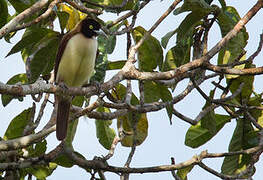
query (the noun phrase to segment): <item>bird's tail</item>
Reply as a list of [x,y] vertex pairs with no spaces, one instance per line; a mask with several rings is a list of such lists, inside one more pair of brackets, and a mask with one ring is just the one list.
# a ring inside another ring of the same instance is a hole
[[58,140],[62,140],[66,138],[67,133],[67,129],[69,116],[69,112],[71,103],[69,99],[67,98],[63,98],[59,97],[58,100],[57,116],[56,123],[56,135]]

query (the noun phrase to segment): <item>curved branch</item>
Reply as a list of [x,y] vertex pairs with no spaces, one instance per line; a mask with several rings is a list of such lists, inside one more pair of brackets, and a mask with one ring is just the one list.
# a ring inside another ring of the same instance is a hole
[[88,8],[83,5],[79,5],[76,3],[70,0],[62,0],[66,2],[76,9],[77,9],[82,12],[88,14],[93,13],[98,15],[103,13],[102,12],[101,10],[100,10]]
[[31,25],[39,23],[41,20],[45,19],[50,16],[53,10],[53,9],[56,5],[57,4],[61,1],[59,0],[53,0],[55,1],[51,2],[47,10],[42,14],[38,17],[32,21],[27,23],[21,24],[23,25],[18,26],[11,31],[15,31],[23,29],[31,26]]
[[52,126],[52,127],[47,129],[43,129],[43,130],[35,134],[33,134],[17,138],[10,140],[4,141],[0,141],[0,151],[6,151],[13,150],[21,148],[26,147],[31,144],[35,143],[35,142],[40,140],[47,136],[49,134],[56,130],[56,126]]
[[[96,159],[92,160],[88,160],[81,158],[74,153],[73,151],[68,148],[66,148],[66,153],[70,159],[76,163],[76,165],[77,165],[85,169],[90,168],[94,169],[95,170],[103,170],[118,173],[122,173],[126,174],[131,173],[154,173],[168,171],[178,170],[187,167],[191,165],[195,165],[202,161],[203,159],[212,158],[216,158],[235,155],[244,154],[253,154],[262,151],[263,147],[261,146],[257,146],[246,150],[234,152],[218,153],[208,153],[207,151],[203,151],[198,155],[193,156],[192,158],[186,161],[177,164],[146,167],[139,168],[123,167],[119,167],[108,165],[103,159],[101,160]],[[229,176],[230,179],[233,176]]]
[[17,26],[19,24],[25,19],[38,11],[39,11],[45,7],[48,2],[48,0],[42,0],[38,1],[33,5],[29,8],[25,10],[10,21],[4,26],[0,29],[0,39],[6,35],[7,34],[13,31]]

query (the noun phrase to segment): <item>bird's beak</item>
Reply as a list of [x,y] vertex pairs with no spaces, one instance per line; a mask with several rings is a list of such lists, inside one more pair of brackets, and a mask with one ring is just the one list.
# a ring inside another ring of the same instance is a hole
[[108,38],[107,34],[102,30],[101,29],[99,30],[94,31],[99,35],[103,36],[107,38]]

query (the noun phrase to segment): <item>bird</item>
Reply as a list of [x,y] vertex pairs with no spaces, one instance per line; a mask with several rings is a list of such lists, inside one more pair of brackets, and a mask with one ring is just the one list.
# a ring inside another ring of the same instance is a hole
[[[55,84],[56,84],[62,87],[81,87],[84,85],[88,84],[91,77],[93,75],[98,44],[95,37],[102,33],[100,24],[95,20],[87,17],[82,20],[70,31],[64,35],[59,45],[56,57],[54,70]],[[71,106],[72,96],[62,95],[56,95],[57,106],[56,129],[56,135],[57,139],[61,141],[65,139],[67,134],[68,121],[70,108]]]

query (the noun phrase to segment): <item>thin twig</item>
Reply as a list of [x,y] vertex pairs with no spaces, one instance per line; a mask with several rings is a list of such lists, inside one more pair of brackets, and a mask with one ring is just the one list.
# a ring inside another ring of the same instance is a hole
[[191,124],[192,125],[196,125],[198,121],[192,120],[194,119],[189,118],[177,111],[178,110],[173,109],[173,114],[184,121]]

